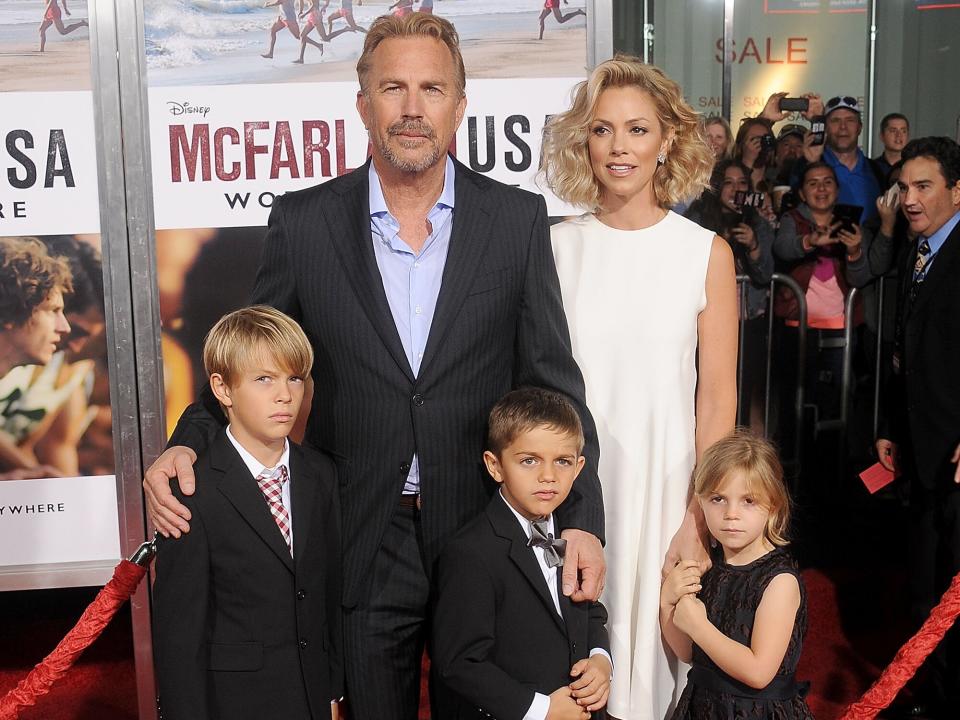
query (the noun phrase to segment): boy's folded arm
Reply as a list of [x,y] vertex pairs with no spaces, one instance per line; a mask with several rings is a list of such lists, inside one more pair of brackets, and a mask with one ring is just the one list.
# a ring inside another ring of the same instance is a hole
[[789,644],[801,598],[798,579],[790,573],[782,573],[771,580],[764,592],[756,613],[749,647],[726,636],[710,623],[696,633],[693,639],[718,667],[732,677],[756,689],[762,689],[772,681],[781,665]]
[[524,718],[533,705],[536,693],[507,674],[490,659],[495,643],[495,627],[496,605],[493,580],[486,571],[479,553],[472,550],[467,543],[454,540],[448,546],[440,562],[437,604],[434,619],[434,662],[440,678],[456,693],[496,718]]
[[192,531],[178,539],[159,537],[155,568],[156,578],[153,589],[154,615],[154,652],[159,696],[163,717],[167,720],[206,720],[208,713],[206,678],[205,645],[209,588],[209,550],[204,525],[195,503],[177,493],[179,499],[188,503],[193,514]]

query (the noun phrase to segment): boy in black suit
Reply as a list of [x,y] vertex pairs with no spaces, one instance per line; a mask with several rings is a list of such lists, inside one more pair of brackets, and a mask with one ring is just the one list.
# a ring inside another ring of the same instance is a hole
[[211,387],[230,421],[195,464],[194,473],[204,479],[190,498],[176,492],[192,513],[192,531],[179,539],[159,539],[154,590],[154,643],[160,707],[163,720],[263,719],[306,720],[336,717],[343,688],[339,519],[335,465],[330,458],[290,443],[287,438],[299,412],[314,357],[303,330],[288,316],[264,305],[230,312],[215,325],[205,340],[203,356]]
[[604,607],[598,603],[574,603],[559,590],[558,568],[563,562],[564,542],[554,524],[553,511],[566,499],[584,463],[582,429],[578,413],[560,393],[528,387],[508,393],[490,412],[487,450],[483,455],[488,472],[502,486],[481,515],[465,527],[447,546],[440,560],[438,598],[434,622],[434,662],[445,687],[458,696],[443,714],[443,719],[493,717],[499,720],[560,720],[596,717],[606,704],[612,671]]

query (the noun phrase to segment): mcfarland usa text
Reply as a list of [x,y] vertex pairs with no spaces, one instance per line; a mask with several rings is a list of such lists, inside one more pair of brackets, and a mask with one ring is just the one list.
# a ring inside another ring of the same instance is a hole
[[28,504],[6,505],[0,505],[0,518],[11,516],[56,513],[61,513],[65,512],[65,503],[44,503]]

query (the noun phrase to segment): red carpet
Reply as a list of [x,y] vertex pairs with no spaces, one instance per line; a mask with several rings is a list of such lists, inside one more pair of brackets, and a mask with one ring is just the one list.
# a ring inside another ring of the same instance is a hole
[[[809,626],[798,677],[813,682],[808,701],[818,720],[832,720],[869,685],[909,633],[895,599],[902,596],[896,584],[886,577],[882,594],[877,592],[877,577],[870,577],[866,572],[806,570],[804,574],[808,596]],[[39,706],[22,712],[21,720],[135,720],[137,716],[129,613],[122,611],[105,633],[83,657],[63,682],[42,699]],[[4,619],[0,640],[0,695],[15,686],[21,677],[56,645],[95,594],[94,589],[0,593],[0,614]],[[424,691],[421,720],[429,718]]]

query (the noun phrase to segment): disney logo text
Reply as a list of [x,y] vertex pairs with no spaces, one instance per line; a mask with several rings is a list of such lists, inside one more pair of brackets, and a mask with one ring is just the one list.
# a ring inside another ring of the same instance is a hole
[[177,116],[187,114],[198,114],[205,117],[210,110],[209,106],[194,105],[189,102],[180,103],[173,101],[166,101],[172,115]]

